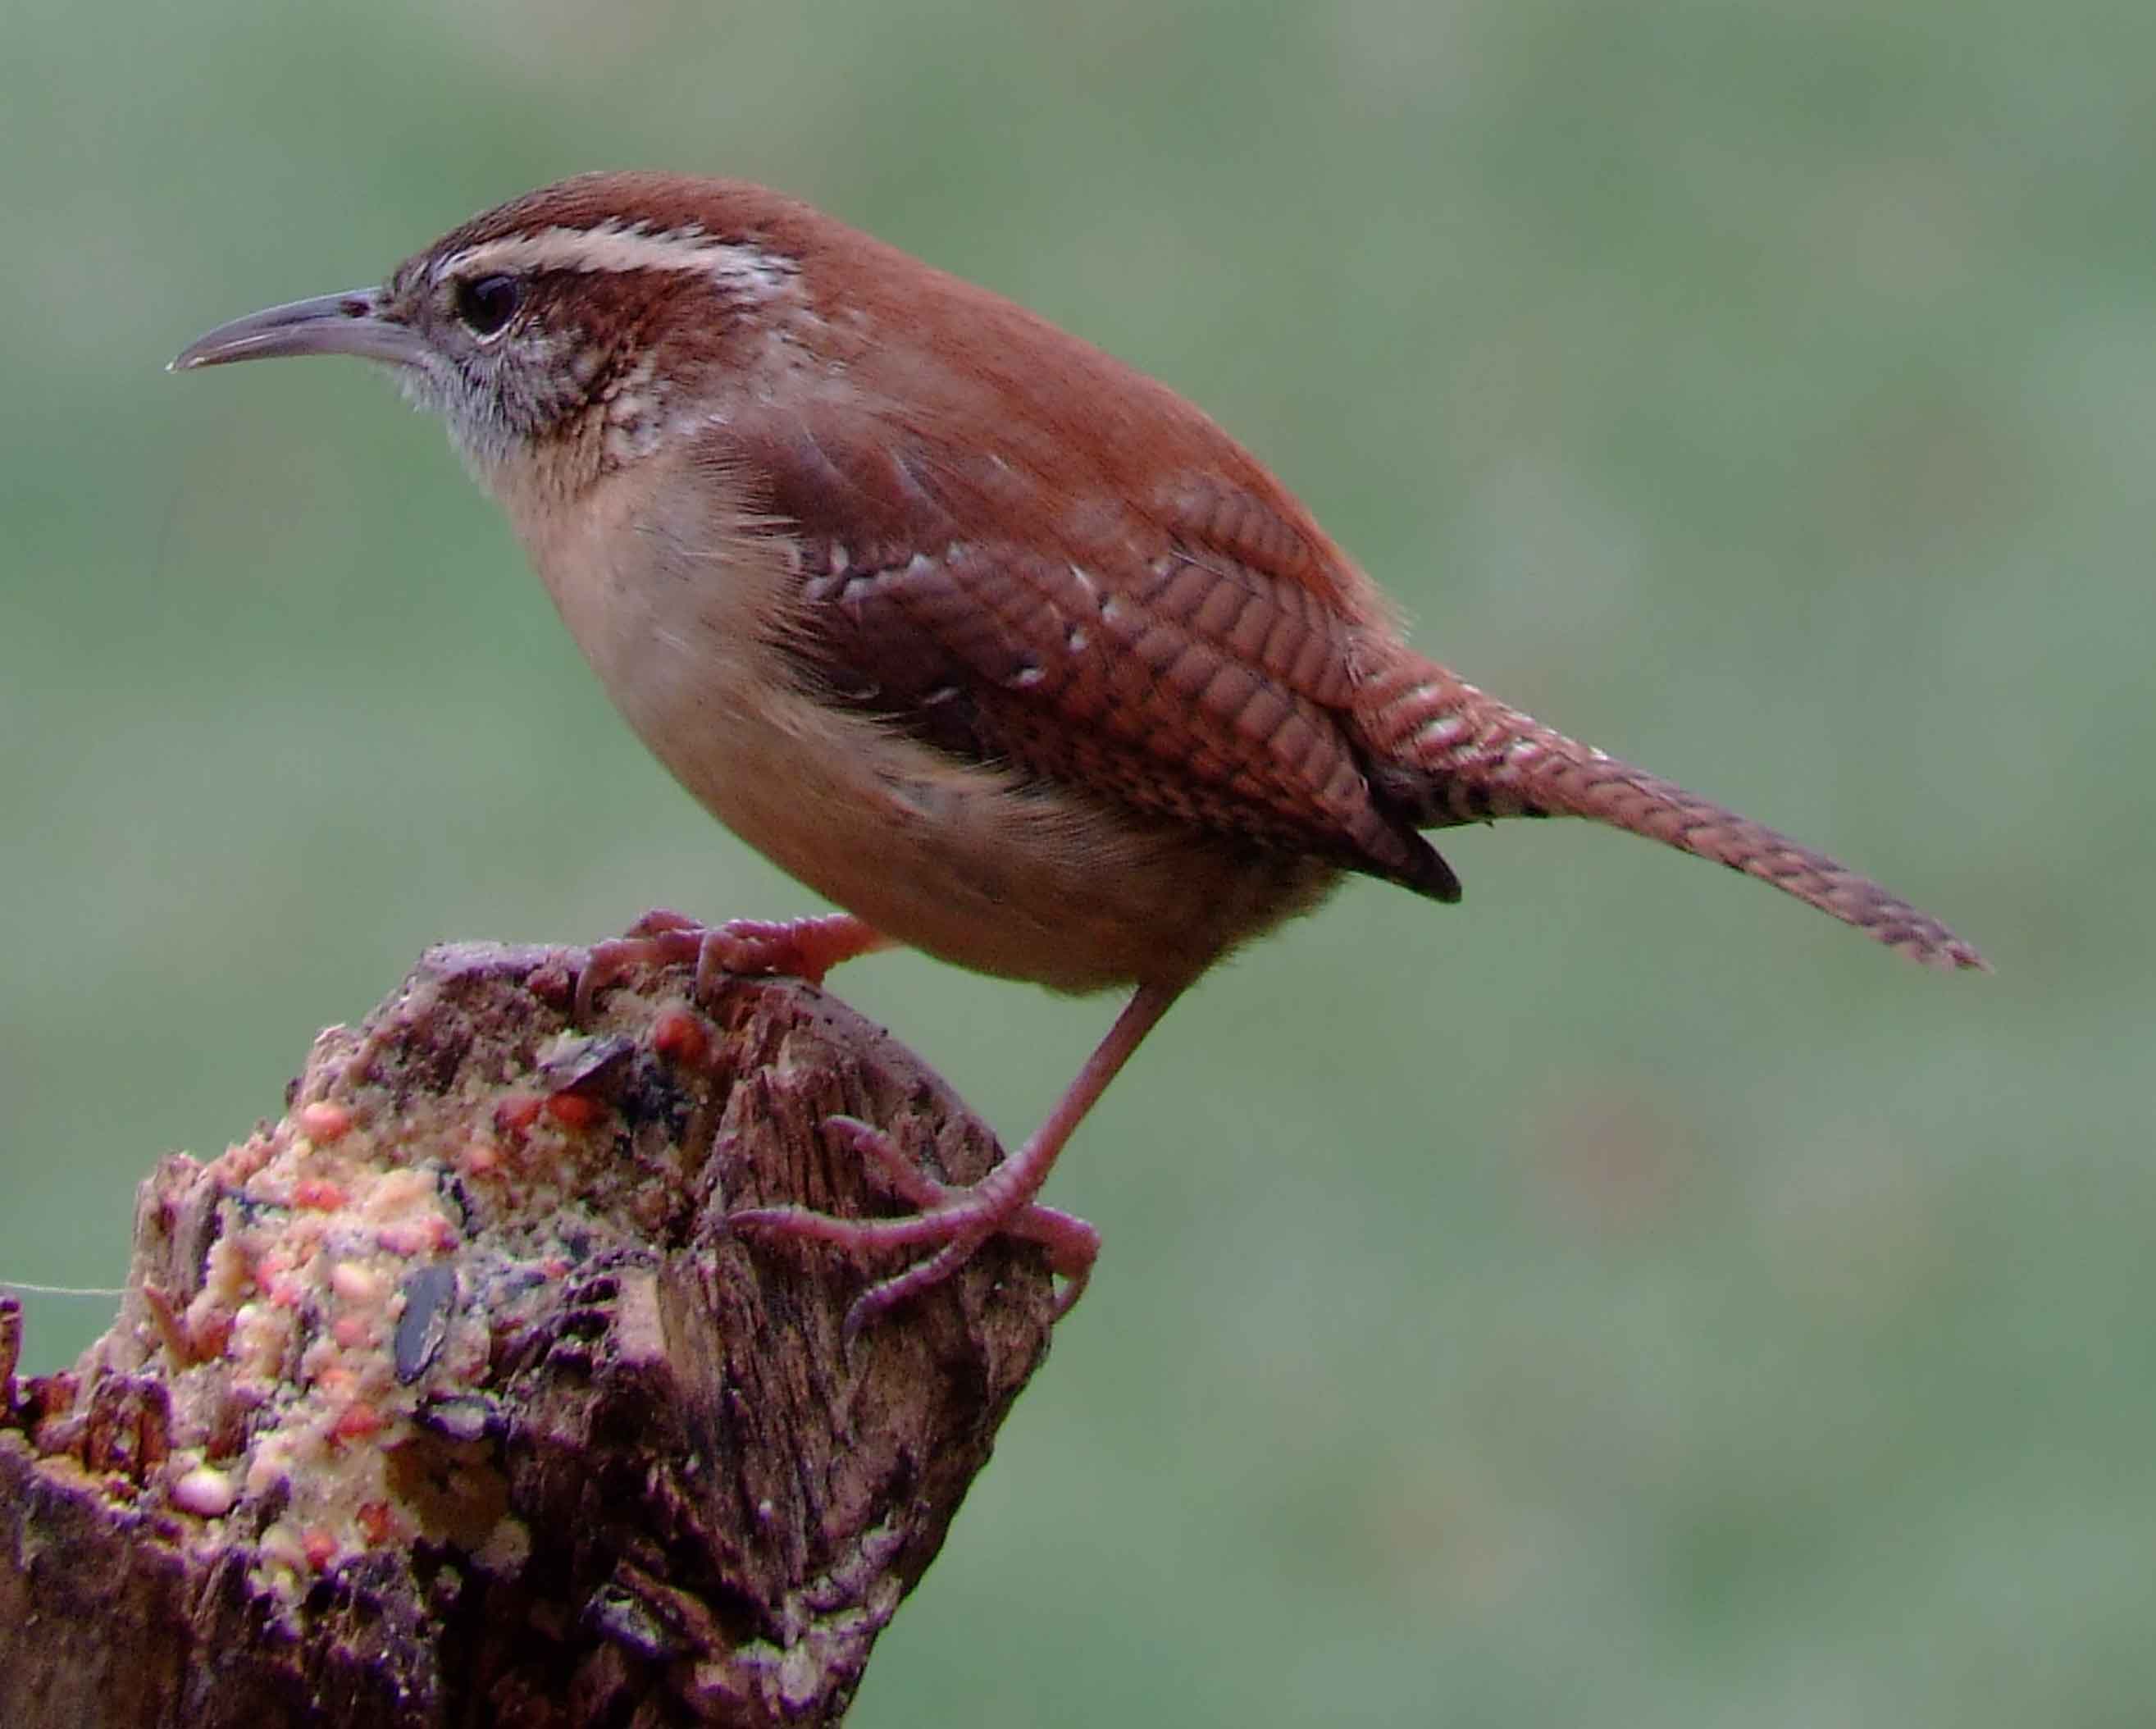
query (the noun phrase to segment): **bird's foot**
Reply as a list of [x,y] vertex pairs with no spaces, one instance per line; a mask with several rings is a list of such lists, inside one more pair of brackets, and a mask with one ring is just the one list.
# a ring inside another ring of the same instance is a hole
[[697,997],[705,996],[721,973],[744,976],[785,975],[819,985],[833,966],[885,946],[887,940],[862,921],[844,914],[779,921],[733,920],[713,927],[670,910],[654,910],[638,920],[624,936],[593,944],[579,978],[575,1004],[579,1019],[587,1018],[598,993],[639,967],[692,966]]
[[959,1269],[991,1238],[1001,1234],[1040,1244],[1047,1249],[1051,1270],[1060,1280],[1053,1315],[1060,1320],[1081,1295],[1098,1252],[1099,1234],[1085,1220],[1032,1200],[1047,1169],[1031,1142],[972,1186],[947,1184],[927,1174],[882,1131],[850,1116],[827,1118],[825,1128],[877,1167],[901,1198],[917,1210],[909,1217],[845,1219],[794,1204],[744,1208],[729,1213],[727,1224],[737,1229],[829,1245],[855,1254],[885,1249],[925,1249],[930,1251],[906,1269],[871,1285],[850,1307],[844,1329],[848,1338],[905,1301],[932,1288]]

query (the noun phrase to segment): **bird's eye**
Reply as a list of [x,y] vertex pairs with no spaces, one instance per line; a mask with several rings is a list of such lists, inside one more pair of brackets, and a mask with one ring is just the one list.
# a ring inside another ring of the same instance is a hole
[[522,289],[518,279],[510,274],[495,274],[457,280],[453,291],[455,316],[475,334],[483,338],[496,336],[506,328],[522,302]]

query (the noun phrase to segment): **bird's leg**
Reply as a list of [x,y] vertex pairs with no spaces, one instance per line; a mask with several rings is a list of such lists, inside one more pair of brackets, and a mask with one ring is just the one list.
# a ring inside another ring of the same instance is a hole
[[903,1270],[870,1286],[850,1307],[845,1325],[849,1333],[952,1275],[992,1236],[1006,1233],[1045,1246],[1052,1271],[1064,1280],[1055,1311],[1060,1318],[1081,1295],[1098,1249],[1099,1235],[1091,1225],[1070,1214],[1035,1203],[1034,1199],[1068,1139],[1136,1049],[1180,993],[1180,987],[1141,986],[1044,1122],[1018,1149],[972,1186],[945,1184],[921,1171],[883,1130],[846,1116],[828,1119],[827,1126],[875,1164],[915,1212],[910,1217],[844,1219],[793,1204],[737,1209],[727,1220],[736,1229],[822,1243],[854,1252],[923,1247],[932,1251]]
[[829,970],[844,962],[891,945],[887,938],[860,919],[844,913],[783,921],[736,920],[712,927],[677,913],[656,909],[640,918],[624,936],[594,944],[579,978],[576,1006],[579,1019],[586,1018],[598,993],[637,966],[694,965],[697,995],[703,995],[721,974],[792,976],[820,985]]

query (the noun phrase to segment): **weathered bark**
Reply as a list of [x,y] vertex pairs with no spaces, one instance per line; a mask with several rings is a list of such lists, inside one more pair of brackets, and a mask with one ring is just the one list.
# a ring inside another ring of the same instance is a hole
[[827,1250],[734,1239],[722,1223],[731,1207],[788,1199],[850,1213],[885,1207],[854,1154],[825,1143],[822,1119],[841,1111],[894,1126],[948,1178],[973,1181],[995,1157],[993,1137],[899,1045],[818,990],[789,981],[733,981],[694,1008],[678,972],[612,991],[591,1025],[571,1024],[573,956],[470,946],[435,950],[362,1028],[321,1034],[280,1120],[209,1162],[167,1157],[142,1187],[128,1292],[115,1328],[70,1372],[15,1383],[19,1311],[0,1316],[0,1723],[26,1726],[789,1724],[834,1721],[850,1698],[877,1634],[934,1556],[1004,1415],[1045,1350],[1052,1291],[1038,1252],[997,1242],[948,1284],[844,1343],[841,1323],[865,1270]]

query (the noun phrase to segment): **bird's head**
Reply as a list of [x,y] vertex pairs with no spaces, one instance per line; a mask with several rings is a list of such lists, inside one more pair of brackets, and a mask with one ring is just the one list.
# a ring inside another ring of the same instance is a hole
[[277,305],[218,326],[188,346],[172,363],[176,371],[276,357],[342,353],[388,364],[413,401],[444,416],[454,442],[482,483],[501,490],[534,458],[585,480],[655,449],[687,421],[723,417],[735,392],[769,391],[775,372],[817,367],[821,319],[807,276],[824,220],[806,207],[746,183],[651,174],[593,174],[544,187],[475,218],[398,265],[382,284]]

